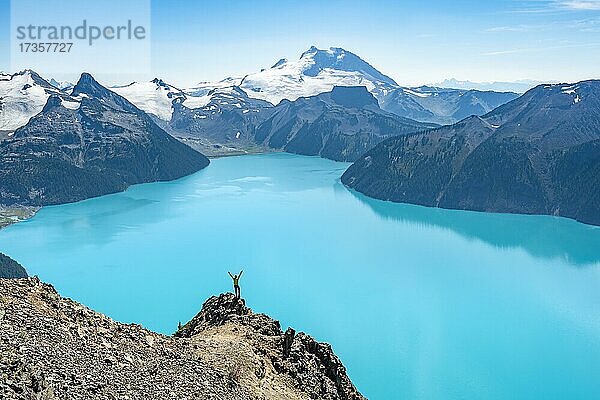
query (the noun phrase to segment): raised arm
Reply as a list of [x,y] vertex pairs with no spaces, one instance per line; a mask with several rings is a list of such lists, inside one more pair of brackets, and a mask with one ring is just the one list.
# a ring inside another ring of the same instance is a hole
[[242,275],[243,271],[244,270],[241,270],[238,276],[239,279]]
[[229,276],[233,279],[234,279],[234,277],[231,273],[231,272],[228,271]]

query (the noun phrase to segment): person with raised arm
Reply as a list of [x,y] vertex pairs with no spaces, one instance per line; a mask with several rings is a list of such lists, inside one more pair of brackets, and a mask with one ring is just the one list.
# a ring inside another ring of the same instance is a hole
[[239,280],[243,272],[243,270],[241,270],[239,274],[235,275],[231,274],[231,272],[228,272],[230,277],[232,278],[234,287],[235,295],[236,299],[240,299],[241,297],[241,292],[239,284]]

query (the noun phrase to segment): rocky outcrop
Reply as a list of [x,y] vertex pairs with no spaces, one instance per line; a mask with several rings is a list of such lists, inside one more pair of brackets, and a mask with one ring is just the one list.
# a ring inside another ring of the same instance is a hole
[[239,300],[229,293],[207,299],[200,313],[175,333],[175,337],[186,337],[210,341],[217,332],[232,330],[244,333],[237,337],[248,343],[255,353],[263,356],[263,365],[253,372],[257,376],[266,376],[265,370],[270,370],[270,374],[279,375],[290,378],[295,388],[306,393],[312,399],[363,399],[347,375],[345,368],[328,343],[320,343],[305,333],[297,333],[290,327],[284,334],[278,322],[263,314],[256,314],[246,307],[243,299]]
[[349,380],[341,363],[327,344],[318,343],[309,336],[292,330],[282,333],[278,322],[262,314],[255,314],[230,293],[208,299],[200,313],[171,337],[151,332],[138,325],[118,323],[71,300],[63,298],[49,285],[36,278],[21,279],[0,280],[0,398],[5,399],[317,399],[359,399],[363,398]]
[[0,278],[25,278],[28,276],[26,270],[18,263],[14,260],[4,254],[0,253]]

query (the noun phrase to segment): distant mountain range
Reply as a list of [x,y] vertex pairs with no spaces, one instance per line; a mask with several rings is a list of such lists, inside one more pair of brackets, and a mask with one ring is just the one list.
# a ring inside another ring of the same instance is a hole
[[[204,108],[210,103],[212,97],[228,91],[236,97],[244,93],[245,103],[250,99],[263,100],[257,105],[263,109],[267,104],[276,105],[283,100],[293,101],[301,97],[308,97],[331,91],[334,86],[365,86],[377,99],[384,110],[422,122],[429,122],[441,124],[453,123],[471,114],[481,115],[504,103],[517,97],[517,93],[503,93],[499,92],[458,89],[454,90],[431,87],[406,88],[401,86],[355,54],[340,48],[333,48],[322,50],[312,46],[295,61],[281,59],[270,68],[239,78],[231,77],[215,83],[206,82],[191,88],[178,89],[158,79],[148,82],[135,82],[126,86],[111,89],[125,97],[140,108],[168,123],[175,116],[173,103],[177,100],[180,105],[188,109]],[[205,123],[211,131],[215,124],[214,116],[211,121],[197,121],[193,130],[195,134],[206,129],[199,126]],[[243,121],[240,125],[234,124],[234,135],[239,131],[243,134],[248,121]],[[174,131],[183,135],[189,133],[181,125]],[[220,106],[225,104],[220,100]]]
[[410,89],[406,88],[397,88],[380,97],[380,103],[382,108],[397,115],[423,122],[429,122],[444,125],[453,123],[472,115],[482,115],[505,103],[518,97],[517,93],[507,92],[501,92],[437,88],[435,87],[422,86]]
[[464,88],[403,87],[354,54],[338,47],[322,51],[313,46],[294,61],[282,59],[269,68],[242,78],[227,78],[217,83],[203,82],[191,88],[178,88],[159,79],[107,89],[85,73],[76,85],[47,80],[30,70],[10,75],[0,73],[0,204],[35,206],[73,201],[121,190],[134,183],[173,179],[206,167],[208,159],[184,144],[210,155],[235,154],[272,149],[345,161],[356,161],[342,177],[345,184],[375,198],[450,208],[560,215],[599,224],[597,191],[599,122],[598,81],[537,86],[519,97],[516,93],[475,90],[471,82],[445,81]]
[[292,61],[281,59],[270,68],[240,78],[231,77],[215,83],[205,82],[190,88],[178,88],[157,78],[149,82],[134,82],[128,85],[110,88],[152,116],[156,123],[169,133],[206,154],[215,155],[260,150],[263,146],[271,147],[263,140],[255,140],[255,130],[278,110],[275,105],[283,105],[282,100],[294,101],[300,98],[310,97],[329,92],[336,86],[364,86],[378,101],[382,109],[402,117],[421,122],[444,124],[452,123],[472,114],[481,115],[518,96],[514,93],[483,92],[474,90],[442,89],[430,87],[404,88],[353,53],[340,48],[321,50],[313,46],[302,54],[298,60]]
[[479,82],[463,81],[452,78],[440,82],[432,84],[432,86],[440,88],[450,88],[468,90],[490,91],[505,92],[513,92],[521,94],[532,88],[541,84],[557,83],[559,82],[549,81],[520,80],[509,82]]
[[[215,143],[232,148],[245,149],[249,148],[276,149],[303,154],[318,155],[336,160],[353,161],[363,153],[385,138],[438,126],[430,123],[423,123],[398,116],[382,110],[374,96],[363,87],[335,86],[332,91],[313,96],[299,98],[293,101],[283,100],[276,107],[264,100],[249,97],[238,85],[213,88],[206,92],[195,89],[201,96],[191,96],[156,79],[148,85],[143,86],[156,96],[154,101],[148,101],[151,97],[146,95],[134,99],[154,117],[155,122],[177,138],[210,154],[219,150],[211,148]],[[134,84],[124,88],[117,88],[116,92],[126,94],[128,88],[142,84]],[[157,106],[173,99],[168,109],[171,114],[164,112],[167,108]]]
[[364,86],[352,87],[335,86],[332,91],[314,96],[300,98],[294,101],[283,100],[275,109],[271,117],[256,128],[255,140],[271,148],[281,149],[293,153],[308,155],[316,155],[339,161],[354,161],[366,151],[388,137],[406,134],[432,128],[435,124],[422,123],[395,115],[381,110],[375,97]]
[[[70,94],[53,90],[50,84],[31,71],[12,76],[11,85],[15,86],[15,81],[24,83],[23,87],[14,90],[26,98],[32,93],[47,100],[42,109],[0,144],[0,204],[43,205],[70,202],[123,190],[133,184],[179,178],[206,167],[209,162],[206,157],[173,138],[156,125],[149,116],[124,98],[102,86],[88,74],[83,74]],[[19,118],[26,116],[32,109],[11,108]]]
[[232,151],[249,149],[256,146],[254,142],[254,129],[268,117],[273,109],[273,105],[267,101],[251,98],[233,81],[228,80],[213,87],[205,86],[182,90],[176,88],[156,78],[150,82],[140,83],[135,82],[126,86],[113,88],[114,91],[127,98],[154,118],[155,122],[173,136],[210,155],[222,153],[224,147]]
[[342,183],[372,197],[387,200],[447,208],[532,214],[547,214],[567,217],[600,226],[600,81],[585,81],[575,84],[540,85],[514,100],[481,117],[471,116],[456,124],[412,135],[396,137],[385,141],[366,153],[343,174]]
[[515,93],[482,92],[475,90],[442,90],[438,88],[428,87],[409,88],[400,86],[391,78],[383,74],[358,56],[341,48],[321,50],[313,46],[300,56],[299,60],[293,61],[283,59],[274,64],[271,68],[244,77],[238,85],[252,97],[262,99],[277,105],[283,99],[292,100],[331,91],[334,86],[365,86],[379,102],[382,109],[404,117],[414,119],[421,122],[429,122],[441,124],[453,123],[473,113],[481,115],[506,102],[519,96]]
[[53,78],[52,78],[47,82],[49,83],[56,88],[62,91],[68,92],[68,91],[72,90],[75,85],[73,83],[66,81],[58,81]]

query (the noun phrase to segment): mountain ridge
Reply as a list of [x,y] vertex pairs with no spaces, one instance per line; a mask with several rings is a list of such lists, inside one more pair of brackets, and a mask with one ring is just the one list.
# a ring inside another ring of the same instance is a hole
[[259,143],[272,148],[305,155],[315,155],[339,161],[352,161],[376,144],[388,137],[427,129],[436,125],[417,122],[381,110],[375,97],[363,86],[352,87],[342,86],[335,86],[332,91],[309,97],[302,97],[294,101],[285,100],[275,107],[271,116],[256,128],[255,140]]
[[600,81],[592,80],[569,84],[539,85],[518,98],[481,117],[470,117],[456,124],[405,137],[388,139],[365,154],[342,175],[344,184],[365,194],[379,199],[456,209],[564,216],[586,223],[600,225],[600,197],[594,188],[600,187],[600,151]]
[[[281,59],[269,68],[253,73],[246,74],[243,78],[228,78],[216,83],[205,82],[196,87],[185,89],[180,89],[157,78],[149,82],[136,82],[110,88],[115,92],[126,98],[142,110],[157,117],[163,121],[170,121],[173,113],[173,101],[184,98],[183,104],[190,109],[205,107],[210,101],[209,93],[212,89],[239,86],[251,98],[266,101],[276,106],[282,99],[295,100],[300,97],[307,97],[331,91],[334,86],[366,86],[380,102],[382,108],[393,113],[422,122],[431,122],[441,124],[451,124],[471,114],[481,115],[518,95],[512,93],[459,89],[446,89],[423,86],[419,87],[404,87],[355,54],[340,47],[320,49],[312,45],[308,50],[304,51],[297,60]],[[71,89],[71,84],[54,81],[49,88],[66,93]],[[15,130],[20,125],[2,128],[0,123],[0,130]],[[440,101],[450,103],[440,108]],[[443,98],[433,99],[444,92]]]
[[27,278],[28,276],[26,270],[17,262],[6,255],[0,252],[0,279],[12,279]]
[[207,158],[173,138],[157,126],[150,117],[124,98],[102,86],[89,74],[83,73],[70,96],[61,92],[51,94],[39,113],[30,118],[26,125],[17,129],[11,137],[0,142],[0,204],[38,206],[71,202],[123,190],[132,184],[162,180],[172,180],[197,171],[207,166],[209,162]]

